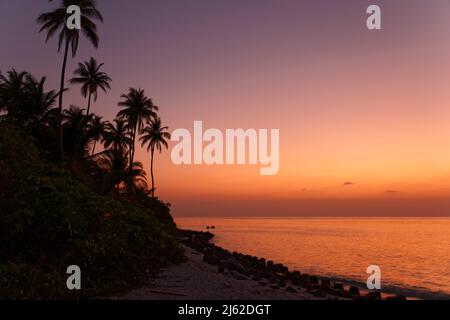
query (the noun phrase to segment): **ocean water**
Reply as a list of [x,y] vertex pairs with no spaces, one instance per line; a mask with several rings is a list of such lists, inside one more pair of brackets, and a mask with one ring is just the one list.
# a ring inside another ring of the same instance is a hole
[[383,292],[403,294],[407,296],[425,299],[450,299],[450,218],[284,218],[176,218],[179,227],[193,230],[206,231],[206,226],[215,226],[215,230],[209,230],[215,234],[214,243],[227,249],[257,256],[285,264],[292,270],[334,278],[351,280],[365,287],[368,275],[365,271],[369,265],[378,265],[381,269],[381,284]]

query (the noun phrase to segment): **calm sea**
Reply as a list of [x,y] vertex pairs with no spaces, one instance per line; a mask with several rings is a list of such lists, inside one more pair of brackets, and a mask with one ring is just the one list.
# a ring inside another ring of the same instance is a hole
[[293,269],[306,273],[341,279],[353,280],[361,284],[365,284],[368,276],[365,271],[369,265],[378,265],[381,269],[381,282],[383,291],[389,293],[397,293],[419,298],[443,298],[450,299],[450,219],[438,218],[323,218],[177,218],[176,223],[182,228],[205,231],[207,226],[216,226],[212,231],[216,236],[213,242],[227,249],[257,256],[283,263]]

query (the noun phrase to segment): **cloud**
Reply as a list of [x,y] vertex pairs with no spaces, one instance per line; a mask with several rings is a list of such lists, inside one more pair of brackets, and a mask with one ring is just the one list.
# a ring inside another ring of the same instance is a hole
[[356,184],[353,182],[346,182],[342,184],[344,185],[342,186],[352,186]]
[[399,191],[395,190],[386,190],[385,192],[386,194],[390,194],[399,193]]

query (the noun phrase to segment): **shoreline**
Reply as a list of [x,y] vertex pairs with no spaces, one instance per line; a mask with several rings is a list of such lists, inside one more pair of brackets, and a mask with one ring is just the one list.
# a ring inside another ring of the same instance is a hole
[[315,275],[303,274],[296,270],[291,270],[282,264],[261,258],[237,252],[231,252],[212,243],[214,235],[210,232],[177,229],[180,242],[185,249],[186,261],[180,264],[170,266],[148,281],[141,287],[130,291],[121,296],[111,299],[140,300],[281,300],[407,300],[404,295],[387,295],[379,291],[372,291],[353,285],[347,286],[345,280],[340,281]]

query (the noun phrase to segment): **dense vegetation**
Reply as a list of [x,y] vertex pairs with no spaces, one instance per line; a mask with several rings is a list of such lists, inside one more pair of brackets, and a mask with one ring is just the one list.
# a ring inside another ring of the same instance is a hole
[[[161,152],[170,137],[157,114],[158,108],[142,89],[130,88],[117,105],[121,108],[112,123],[91,112],[99,88],[106,93],[112,80],[102,69],[103,65],[93,58],[79,65],[69,83],[81,86],[81,93],[86,98],[87,109],[64,103],[63,94],[66,90],[65,73],[69,47],[75,57],[80,34],[79,30],[68,30],[65,26],[65,6],[72,4],[81,5],[84,22],[90,29],[83,32],[94,45],[98,46],[95,23],[89,19],[103,20],[94,0],[62,1],[61,7],[39,17],[38,21],[50,37],[60,29],[59,46],[65,48],[60,91],[45,89],[46,78],[37,79],[29,73],[12,70],[0,74],[0,298],[14,299],[83,298],[105,295],[134,285],[169,261],[181,261],[182,253],[176,238],[176,226],[170,214],[170,206],[156,198],[153,177],[153,158],[155,149]],[[139,141],[151,151],[152,187],[148,188],[143,165],[134,159],[136,145]],[[82,290],[68,291],[66,268],[70,265],[79,265],[82,271]]]

